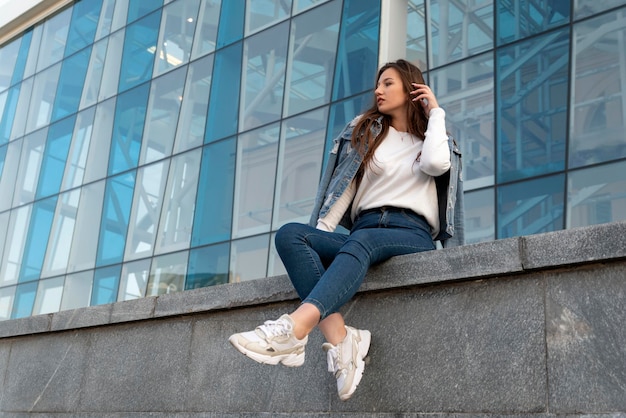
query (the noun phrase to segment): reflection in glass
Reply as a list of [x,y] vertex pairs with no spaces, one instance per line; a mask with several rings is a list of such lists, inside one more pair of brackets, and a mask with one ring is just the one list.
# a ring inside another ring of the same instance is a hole
[[0,321],[7,320],[11,318],[12,307],[15,294],[16,286],[12,286],[10,287],[6,287],[0,288]]
[[96,106],[92,136],[89,146],[83,184],[104,178],[107,174],[108,160],[109,151],[111,143],[112,133],[116,104],[116,97],[100,103]]
[[122,59],[122,55],[125,35],[125,30],[123,29],[112,34],[107,40],[103,40],[107,45],[106,56],[103,67],[102,74],[102,78],[98,94],[98,100],[102,101],[112,97],[117,94],[120,74],[120,64]]
[[[7,232],[9,227],[10,211],[0,212],[0,255],[4,255],[5,244],[7,240],[8,233]],[[0,272],[2,265],[2,259],[0,256]],[[0,284],[3,282],[0,280]]]
[[64,277],[59,277],[51,279],[40,280],[33,308],[32,315],[46,314],[49,313],[58,312],[61,305],[61,301],[63,293]]
[[21,85],[18,85],[0,94],[0,144],[6,144],[11,138],[11,133],[17,109],[17,104],[20,97],[20,89]]
[[270,238],[268,268],[267,277],[283,275],[287,274],[286,270],[277,252],[275,245],[275,233],[273,233]]
[[222,2],[219,30],[217,37],[217,48],[221,48],[237,41],[241,39],[243,35],[244,19],[245,0],[230,0]]
[[615,7],[620,6],[626,5],[626,1],[622,0],[604,0],[600,1],[594,0],[577,0],[573,2],[575,20],[578,20],[582,18],[608,10]]
[[33,206],[24,248],[22,263],[20,267],[19,281],[23,282],[31,280],[36,280],[40,278],[46,250],[50,235],[56,206],[57,206],[58,195],[42,200],[36,201]]
[[111,33],[111,27],[116,3],[123,3],[123,0],[101,0],[100,3],[102,4],[101,9],[98,25],[94,36],[94,40],[97,41],[107,36]]
[[373,102],[373,96],[370,90],[366,93],[344,101],[332,104],[331,106],[327,129],[325,147],[323,154],[323,164],[322,173],[326,166],[329,154],[333,147],[334,141],[340,134],[347,124],[351,121],[358,115],[362,114]]
[[15,183],[15,191],[13,195],[13,207],[26,203],[31,202],[35,199],[35,193],[37,189],[37,184],[40,174],[41,165],[43,158],[47,134],[47,128],[45,128],[25,137],[22,142],[22,147],[21,154],[16,150],[16,157],[19,156],[19,168]]
[[336,55],[339,27],[339,22],[341,15],[341,2],[336,0],[322,6],[318,7],[294,18],[291,22],[291,52],[288,56],[286,94],[283,115],[289,116],[329,103],[332,86],[333,72]]
[[330,1],[328,0],[293,0],[293,13],[294,15],[310,8],[321,4]]
[[468,244],[491,241],[495,240],[495,223],[494,192],[493,188],[486,189],[469,192],[465,192],[464,196],[465,222],[465,243]]
[[94,44],[92,49],[89,63],[86,74],[80,102],[79,109],[84,109],[95,104],[98,99],[99,91],[102,80],[105,60],[109,37]]
[[67,310],[80,308],[89,306],[91,294],[94,271],[92,270],[82,272],[73,274],[69,274],[66,276],[60,310]]
[[408,0],[407,23],[407,32],[406,59],[416,65],[421,69],[427,70],[427,50],[426,27],[426,13],[424,0]]
[[59,61],[63,58],[68,34],[72,10],[71,6],[42,23],[43,31],[40,46],[37,58],[37,71],[40,71]]
[[568,181],[567,228],[572,228],[626,220],[626,176],[616,176],[615,173],[624,173],[626,169],[626,162],[621,162],[575,171],[569,174]]
[[63,183],[61,187],[61,191],[80,186],[82,184],[86,169],[86,163],[90,147],[94,121],[95,111],[96,107],[92,107],[77,114],[76,122],[69,151],[67,155],[67,161],[63,178]]
[[161,22],[161,26],[157,48],[157,57],[154,74],[156,76],[186,63],[189,62],[200,0],[186,0],[182,1],[177,1],[164,7]]
[[24,69],[23,80],[33,75],[35,72],[38,59],[39,49],[40,47],[44,24],[35,25],[30,33],[32,34],[30,46],[28,52]]
[[38,282],[34,281],[32,282],[26,283],[16,286],[15,296],[13,304],[11,318],[15,319],[27,317],[31,315],[36,294]]
[[564,229],[564,174],[549,177],[536,179],[499,187],[497,192],[498,224],[498,239],[519,236],[523,236]]
[[99,233],[99,228],[101,221],[105,187],[105,181],[103,180],[98,182],[89,184],[82,188],[80,194],[80,199],[75,219],[74,234],[72,240],[67,272],[72,272],[90,269],[95,266],[96,254],[98,241],[96,238]]
[[188,251],[183,251],[153,258],[149,279],[147,287],[146,296],[155,296],[183,291],[186,272],[187,260],[189,255]]
[[222,0],[216,0],[214,1],[202,1],[200,4],[199,18],[196,27],[192,54],[192,58],[197,58],[214,51],[216,45],[217,31]]
[[[18,85],[10,89],[8,99],[9,102],[12,107],[15,99],[17,99],[17,106],[14,108],[9,108],[10,113],[5,113],[5,117],[13,117],[12,126],[10,122],[6,125],[7,133],[10,131],[10,140],[13,140],[24,135],[29,114],[30,105],[32,90],[35,78],[31,77]],[[12,92],[15,96],[10,96]]]
[[434,68],[493,48],[493,0],[477,0],[460,2],[453,0],[426,0],[429,13],[429,20],[427,24],[427,31],[430,35],[429,46],[429,67]]
[[151,79],[155,55],[157,47],[157,41],[161,12],[157,11],[126,27],[126,33],[122,58],[118,91],[120,93]]
[[246,0],[245,32],[246,36],[288,18],[291,12],[291,0]]
[[328,107],[320,109],[283,121],[279,151],[278,167],[276,177],[276,187],[272,226],[272,230],[276,230],[287,222],[294,222],[307,223],[311,213],[319,182],[324,145],[325,129],[327,119]]
[[267,277],[267,269],[269,245],[269,234],[265,234],[259,236],[233,241],[231,243],[231,259],[230,263],[231,277],[231,282],[240,282]]
[[20,139],[12,142],[3,147],[3,153],[5,153],[4,163],[1,171],[0,172],[0,212],[11,208],[12,204],[14,191],[18,182],[17,178],[18,174],[22,144],[24,140]]
[[142,0],[125,0],[127,3],[128,14],[127,15],[127,23],[132,22],[142,17],[155,10],[163,5],[163,0],[152,0],[148,1]]
[[497,51],[498,76],[501,82],[498,92],[496,108],[500,110],[498,117],[497,139],[498,143],[497,167],[498,181],[503,182],[563,170],[565,165],[565,146],[566,132],[569,47],[568,30],[549,33],[539,38],[509,47]]
[[626,31],[626,8],[574,25],[574,45],[571,50],[575,51],[572,66],[572,77],[570,127],[569,162],[572,168],[626,157],[626,142],[625,138],[626,126],[626,62],[624,58]]
[[191,245],[197,246],[229,240],[231,236],[231,231],[235,170],[236,141],[234,137],[219,142],[205,146],[203,150],[201,167],[194,213],[193,230]]
[[233,237],[242,237],[270,231],[276,170],[280,125],[277,123],[240,135],[238,139],[235,191],[233,214]]
[[100,15],[102,4],[102,0],[82,0],[73,4],[71,21],[65,50],[65,57],[66,57],[93,43]]
[[94,275],[90,306],[93,306],[112,303],[116,301],[119,284],[119,280],[121,271],[121,264],[112,266],[96,269]]
[[48,135],[42,159],[40,175],[37,187],[36,198],[46,197],[59,192],[66,164],[66,160],[70,145],[76,119],[75,115],[51,125],[48,129]]
[[[34,82],[30,99],[30,105],[28,109],[28,118],[26,122],[26,134],[34,130],[42,127],[50,123],[51,116],[61,68],[61,62],[35,75]],[[20,97],[20,102],[23,100]]]
[[495,1],[498,33],[497,39],[499,45],[528,37],[543,32],[561,25],[569,23],[570,17],[570,1],[557,0],[557,1],[536,2],[531,0],[514,0],[506,2],[500,1]]
[[123,301],[141,298],[145,296],[150,269],[151,259],[145,259],[123,264],[120,282],[119,291],[117,298],[117,301]]
[[190,251],[188,271],[185,286],[185,290],[200,288],[221,284],[229,283],[229,250],[230,244],[227,242],[219,244],[193,249]]
[[[2,64],[0,67],[0,93],[13,84],[12,82],[14,70],[18,63],[18,55],[20,51],[20,48],[25,36],[22,36],[0,47],[0,61]],[[2,113],[0,105],[0,116]]]
[[80,188],[61,194],[55,211],[49,240],[44,261],[41,277],[48,277],[63,274],[66,272],[69,261],[70,251],[75,227],[78,208],[81,192]]
[[465,190],[492,185],[494,181],[494,116],[493,93],[494,86],[493,79],[493,54],[486,54],[448,66],[440,70],[430,71],[431,88],[436,94],[440,106],[445,109],[447,126],[451,135],[455,138],[463,153],[463,165],[465,185]]
[[15,209],[10,212],[10,217],[6,235],[5,250],[1,260],[0,277],[0,285],[9,285],[17,283],[20,268],[22,264],[23,254],[30,217],[32,205],[28,205]]

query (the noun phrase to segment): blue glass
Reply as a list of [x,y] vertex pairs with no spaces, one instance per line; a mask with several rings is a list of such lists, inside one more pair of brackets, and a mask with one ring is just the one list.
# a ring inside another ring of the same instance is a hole
[[45,150],[43,155],[37,188],[36,199],[59,193],[65,169],[66,161],[76,120],[76,116],[72,116],[54,124],[49,127]]
[[217,41],[217,49],[242,39],[243,35],[245,15],[245,0],[230,0],[222,2]]
[[15,84],[23,79],[32,38],[33,34],[32,29],[30,29],[22,35],[20,49],[16,60],[12,79],[11,84]]
[[217,52],[215,57],[214,70],[210,95],[205,136],[205,144],[234,134],[237,132],[239,100],[240,96],[240,71],[242,67],[242,42],[236,44]]
[[553,32],[531,40],[498,50],[496,54],[497,69],[496,78],[500,80],[496,85],[496,117],[497,181],[501,183],[563,170],[565,166],[565,151],[567,128],[567,112],[569,67],[569,29]]
[[11,318],[15,319],[27,317],[31,315],[36,295],[38,285],[38,281],[26,283],[17,286],[13,305],[12,309]]
[[465,214],[464,218],[465,224],[465,243],[468,244],[491,241],[495,240],[495,193],[493,188],[487,188],[464,193],[464,204]]
[[380,0],[345,0],[341,29],[339,35],[339,41],[332,99],[337,100],[371,89],[376,75],[378,64],[378,53],[380,18]]
[[13,41],[0,47],[0,92],[2,92],[8,88],[12,84],[13,74],[16,62],[16,59],[19,53],[22,38],[20,37]]
[[[344,101],[331,105],[329,117],[329,121],[327,127],[326,140],[324,152],[324,157],[322,171],[326,168],[329,153],[333,146],[334,140],[341,132],[346,125],[350,121],[374,104],[374,96],[371,90],[368,92]],[[373,90],[373,77],[371,82]]]
[[63,61],[60,74],[50,122],[53,122],[66,116],[77,112],[81,98],[91,54],[92,47],[84,49]]
[[74,3],[65,52],[66,57],[93,43],[98,25],[102,4],[102,0],[82,0]]
[[564,229],[564,221],[565,177],[563,173],[553,176],[535,179],[504,186],[500,186],[497,190],[497,238],[499,239],[517,236],[523,236]]
[[4,108],[3,113],[0,117],[0,145],[8,142],[11,138],[11,133],[16,113],[18,101],[20,96],[21,84],[9,89],[6,94],[6,98],[4,101]]
[[6,155],[8,147],[8,145],[2,145],[4,146],[0,146],[0,180],[2,177],[3,171]]
[[563,0],[554,0],[538,2],[531,0],[513,0],[508,2],[500,1],[495,1],[497,28],[497,43],[500,45],[531,36],[565,24],[569,23],[571,12],[571,2]]
[[220,244],[198,248],[190,251],[188,267],[185,285],[185,290],[200,288],[221,284],[229,283],[229,261],[230,255],[229,250],[230,244],[227,242]]
[[163,0],[128,0],[128,6],[127,23],[132,22],[142,17],[155,10],[163,5]]
[[111,148],[108,171],[109,175],[122,172],[137,166],[139,157],[143,133],[147,105],[150,89],[150,83],[147,83],[118,96],[116,106],[114,123],[111,141]]
[[54,216],[58,196],[54,196],[34,203],[28,229],[22,262],[19,275],[18,282],[22,282],[39,279],[42,267]]
[[123,92],[144,82],[150,80],[152,75],[158,36],[161,14],[160,10],[130,25],[126,29],[118,88],[118,92]]
[[97,269],[96,268],[93,280],[93,288],[91,298],[90,306],[93,306],[112,303],[117,300],[117,296],[121,274],[121,264]]
[[107,179],[104,198],[102,218],[101,222],[96,261],[96,266],[119,263],[122,261],[123,257],[132,203],[136,176],[136,172],[132,171]]
[[234,137],[220,142],[206,146],[203,150],[193,228],[191,243],[192,247],[229,240],[231,235],[235,170],[236,143]]

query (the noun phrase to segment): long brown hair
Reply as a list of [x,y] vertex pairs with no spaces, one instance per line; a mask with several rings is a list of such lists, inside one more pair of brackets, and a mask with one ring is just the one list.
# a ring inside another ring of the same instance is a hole
[[[374,94],[372,106],[365,111],[353,130],[351,141],[352,147],[358,151],[363,157],[363,161],[357,173],[357,184],[360,183],[364,170],[372,161],[374,153],[382,141],[374,139],[381,139],[385,137],[389,129],[391,118],[379,111]],[[411,83],[426,84],[421,70],[417,66],[403,59],[387,63],[380,68],[377,74],[375,84],[376,86],[383,72],[390,68],[394,68],[398,72],[408,101],[407,114],[408,132],[423,140],[427,129],[428,117],[422,105],[408,98],[409,92],[416,89]],[[373,126],[380,117],[382,121],[382,130],[376,137],[372,131]]]

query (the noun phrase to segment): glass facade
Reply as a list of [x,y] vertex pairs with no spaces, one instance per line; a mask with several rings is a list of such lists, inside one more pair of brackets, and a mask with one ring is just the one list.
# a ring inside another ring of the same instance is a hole
[[285,273],[272,241],[277,228],[290,221],[307,222],[332,139],[348,121],[370,105],[376,71],[387,47],[381,44],[381,19],[396,19],[383,13],[385,1],[406,2],[406,57],[421,66],[447,115],[448,128],[463,149],[467,238],[470,243],[626,219],[626,184],[622,174],[626,159],[626,1],[366,0],[79,0],[40,21],[0,46],[0,320],[9,319],[259,278]]

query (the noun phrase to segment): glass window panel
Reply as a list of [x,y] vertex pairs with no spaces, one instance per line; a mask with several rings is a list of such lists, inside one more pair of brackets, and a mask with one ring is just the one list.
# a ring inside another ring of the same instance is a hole
[[116,98],[112,98],[97,105],[92,132],[92,137],[89,143],[89,147],[83,183],[85,184],[105,177],[107,173],[108,156],[109,156],[112,134],[116,104]]
[[220,22],[217,38],[217,48],[220,48],[235,42],[241,39],[243,35],[244,21],[245,0],[229,0],[223,2],[221,7]]
[[494,103],[494,67],[493,56],[490,52],[438,70],[430,71],[431,86],[437,96],[440,106],[446,110],[446,123],[450,133],[454,137],[461,148],[463,155],[463,165],[465,185],[465,191],[494,184],[494,134],[495,130]]
[[237,132],[237,118],[239,105],[240,85],[240,70],[242,67],[242,43],[237,43],[216,53],[212,83],[210,95],[205,138],[205,144],[234,134]]
[[114,11],[112,15],[111,27],[110,31],[113,33],[125,26],[126,26],[129,6],[129,0],[115,0],[115,7]]
[[217,32],[222,0],[216,0],[211,2],[203,1],[200,3],[199,16],[195,31],[193,48],[192,53],[192,58],[196,58],[212,52],[214,51],[216,46]]
[[112,303],[116,301],[118,290],[121,271],[121,264],[112,266],[96,269],[94,275],[90,306],[93,306]]
[[82,0],[73,4],[71,21],[67,38],[67,42],[65,52],[66,57],[93,43],[97,27],[102,6],[102,0]]
[[37,189],[36,198],[46,197],[59,192],[65,168],[67,157],[76,120],[76,116],[72,116],[54,124],[49,127],[45,150],[43,156]]
[[327,127],[326,140],[323,156],[324,159],[322,173],[327,163],[328,156],[334,144],[334,140],[351,120],[365,111],[368,107],[372,105],[374,100],[371,91],[345,101],[337,103],[331,105],[329,119]]
[[[167,180],[167,187],[162,205],[157,207],[161,212],[155,251],[156,254],[188,248],[191,240],[195,206],[202,152],[200,148],[177,156],[171,159],[170,173]],[[209,200],[211,205],[217,205],[216,201]],[[225,179],[221,177],[217,182],[221,182]],[[201,187],[205,187],[204,183]]]
[[16,288],[15,286],[0,288],[0,321],[7,320],[11,318],[12,307],[15,294]]
[[0,61],[3,65],[0,65],[0,92],[3,91],[12,85],[13,74],[18,62],[18,56],[24,36],[21,36],[15,40],[1,47],[0,48]]
[[58,312],[60,309],[63,292],[64,282],[64,277],[55,278],[39,281],[37,292],[34,304],[32,315],[46,314],[51,313]]
[[40,45],[43,32],[44,25],[40,24],[34,27],[32,31],[32,35],[31,44],[29,49],[23,76],[24,79],[31,76],[35,73]]
[[10,212],[10,218],[5,243],[5,250],[1,260],[0,285],[11,285],[17,282],[24,253],[24,248],[32,209],[32,205],[28,205],[14,210]]
[[295,222],[308,223],[318,187],[324,148],[325,128],[328,115],[327,107],[285,120],[282,127],[276,181],[276,188],[272,229],[276,230],[281,226],[289,222]]
[[177,292],[184,290],[184,285],[187,267],[188,251],[183,251],[177,253],[169,254],[153,258],[147,289],[146,296],[155,296]]
[[240,116],[240,130],[246,130],[278,120],[282,112],[282,101],[284,94],[284,86],[289,24],[285,22],[260,33],[247,39],[244,44],[244,63],[242,67],[244,71],[244,81],[242,91],[242,108]]
[[3,261],[5,246],[5,242],[7,241],[8,231],[10,217],[11,211],[4,212],[0,212],[0,270],[2,265],[1,259]]
[[408,7],[407,14],[407,34],[406,59],[422,68],[427,69],[427,60],[426,13],[424,0],[407,0]]
[[146,293],[147,284],[150,270],[151,259],[145,259],[123,264],[119,290],[117,298],[118,301],[122,301],[131,300],[144,297]]
[[36,295],[38,282],[34,281],[35,282],[26,283],[16,286],[16,290],[12,310],[11,318],[16,319],[31,316]]
[[198,190],[195,205],[192,240],[192,246],[197,246],[229,240],[231,231],[235,169],[236,142],[234,138],[230,138],[204,147],[203,151]]
[[229,283],[229,249],[230,245],[227,241],[226,243],[203,247],[191,250],[189,257],[189,263],[185,285],[185,290],[200,288],[221,284]]
[[245,17],[246,35],[250,34],[272,25],[288,18],[291,12],[291,0],[246,0],[246,15]]
[[27,133],[39,128],[50,123],[51,116],[61,68],[61,62],[35,75],[30,102],[26,127]]
[[101,101],[112,97],[117,94],[120,74],[120,64],[122,59],[122,55],[124,42],[125,30],[121,30],[121,31],[114,33],[108,38],[107,45],[106,56],[102,72],[102,78],[98,94],[98,100]]
[[[10,84],[12,85],[17,83],[23,79],[30,48],[33,35],[33,31],[30,29],[21,36],[20,40],[21,40],[19,52],[15,58],[15,63],[13,69],[13,77]],[[3,58],[0,62],[6,62]]]
[[564,168],[567,109],[569,46],[567,30],[555,32],[497,51],[498,77],[501,81],[497,94],[498,121],[497,172],[499,182],[514,180],[561,170]]
[[626,5],[626,0],[605,0],[601,1],[593,0],[577,0],[573,2],[575,20],[579,19],[608,10],[615,7]]
[[536,234],[564,229],[564,174],[536,179],[499,187],[497,192],[498,210],[498,239]]
[[213,55],[209,55],[190,64],[187,75],[185,89],[183,94],[174,147],[174,153],[182,152],[203,144],[207,113],[213,66]]
[[93,130],[95,112],[96,108],[92,107],[77,115],[75,127],[71,140],[71,144],[67,156],[67,160],[61,190],[62,191],[82,185],[86,169],[86,163],[90,146],[91,137]]
[[6,144],[11,138],[11,133],[16,113],[18,109],[18,99],[20,98],[21,84],[20,84],[0,94],[0,144]]
[[315,6],[319,5],[328,1],[330,0],[293,0],[293,13],[294,15]]
[[160,11],[157,11],[136,22],[131,24],[127,27],[121,64],[118,92],[122,92],[149,80],[151,78],[157,44],[157,40],[161,15]]
[[138,163],[141,145],[147,105],[150,88],[150,83],[146,83],[136,88],[118,96],[112,135],[108,171],[109,175],[119,173],[136,167]]
[[341,16],[341,2],[336,0],[294,18],[291,22],[291,40],[289,61],[287,68],[287,94],[285,95],[284,116],[293,115],[310,109],[328,103],[330,98],[337,46],[339,23]]
[[77,112],[80,102],[84,85],[91,53],[91,47],[84,49],[68,58],[63,61],[55,98],[52,113],[51,120],[56,121],[66,116]]
[[275,246],[275,233],[272,233],[271,236],[269,248],[269,253],[268,270],[267,277],[283,275],[287,274],[286,270],[279,256]]
[[259,236],[233,241],[231,245],[231,260],[230,264],[231,276],[231,282],[240,282],[267,277],[266,276],[269,248],[269,234],[265,234]]
[[108,42],[108,37],[94,44],[91,53],[89,64],[86,73],[84,85],[82,89],[82,95],[80,100],[79,109],[83,109],[97,103],[102,78],[106,54]]
[[71,249],[81,191],[80,188],[60,195],[52,223],[52,227],[43,266],[41,273],[41,277],[49,277],[66,273]]
[[[22,82],[22,83],[9,91],[14,90],[20,95],[15,109],[12,109],[13,123],[12,128],[9,123],[8,127],[11,133],[10,136],[10,140],[13,140],[24,135],[31,105],[30,104],[33,90],[34,78],[30,78]],[[14,104],[12,100],[10,104]]]
[[571,172],[568,177],[568,197],[567,228],[572,228],[626,220],[626,177],[615,174],[626,172],[626,162],[620,162]]
[[148,103],[141,153],[139,161],[140,165],[155,161],[171,155],[181,103],[187,67],[182,67],[152,81],[150,95]]
[[[0,212],[11,208],[12,204],[15,187],[18,182],[17,178],[21,158],[20,157],[23,140],[14,141],[3,147],[6,154],[2,170],[0,173]],[[23,176],[26,173],[22,173]]]
[[509,2],[496,1],[496,13],[498,33],[497,34],[499,45],[528,37],[548,30],[555,27],[569,23],[570,17],[570,1],[550,1],[538,2],[530,0],[514,0]]
[[128,227],[134,189],[136,173],[133,171],[107,179],[99,238],[96,265],[99,266],[121,262],[123,257]]
[[37,72],[59,61],[63,58],[71,19],[72,8],[70,7],[48,19],[43,24],[43,32],[37,60]]
[[38,201],[34,203],[26,240],[24,250],[23,260],[20,269],[19,281],[22,282],[39,279],[42,269],[44,259],[54,217],[55,209],[57,205],[58,195],[47,199]]
[[626,62],[624,58],[626,31],[626,8],[622,10],[579,23],[574,26],[574,45],[571,49],[576,52],[573,58],[570,127],[569,162],[572,168],[626,157],[626,143],[624,133],[626,129]]
[[468,244],[491,241],[495,240],[495,200],[493,187],[486,189],[469,192],[464,192],[464,204],[465,214],[464,218],[465,224],[465,243]]
[[334,78],[333,100],[339,99],[353,95],[372,88],[372,84],[377,72],[378,62],[378,50],[380,26],[380,0],[346,0],[344,4],[344,10],[340,34],[336,68]]
[[191,54],[194,33],[200,0],[187,0],[175,2],[164,7],[161,22],[161,26],[159,38],[156,64],[154,74],[158,75],[189,62]]
[[126,240],[125,261],[153,255],[160,210],[163,203],[165,186],[168,176],[169,160],[144,166],[138,169],[133,203],[130,217],[129,230]]
[[276,123],[238,136],[237,154],[233,228],[233,238],[242,237],[270,231],[275,181],[280,125]]
[[18,206],[25,203],[32,202],[34,199],[43,159],[47,133],[47,128],[45,128],[25,137],[22,143],[22,147],[21,154],[17,153],[14,155],[19,156],[19,169],[15,183],[15,191],[13,195],[13,206]]
[[[113,19],[116,0],[101,0],[102,5],[98,23],[94,37],[94,40],[97,41],[109,35],[111,32],[112,21]],[[124,1],[120,0],[117,3],[124,3]]]
[[72,274],[66,276],[60,310],[64,310],[75,309],[89,306],[94,272],[92,270],[88,271]]
[[128,7],[127,22],[128,23],[132,22],[142,17],[155,10],[163,5],[163,0],[152,0],[148,1],[144,0],[127,0]]
[[101,221],[105,187],[105,181],[100,181],[83,187],[80,192],[80,199],[75,219],[74,233],[72,239],[67,271],[74,272],[94,268],[96,259],[99,229]]
[[459,2],[454,0],[427,0],[429,15],[427,31],[430,32],[429,64],[431,68],[443,65],[493,48],[493,0],[476,0]]

